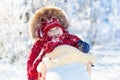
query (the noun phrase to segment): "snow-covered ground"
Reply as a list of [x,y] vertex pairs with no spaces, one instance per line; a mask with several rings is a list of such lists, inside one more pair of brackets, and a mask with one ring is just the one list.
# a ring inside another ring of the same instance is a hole
[[27,80],[26,75],[26,70],[25,65],[15,64],[0,64],[0,80]]
[[97,57],[98,57],[96,62],[95,67],[92,68],[92,71],[91,80],[98,80],[96,79],[103,80],[119,80],[120,78],[120,51],[101,51],[97,52],[94,53],[97,53]]
[[[96,53],[97,58],[96,61],[95,65],[92,69],[91,80],[119,80],[120,78],[120,51],[95,51],[92,53]],[[0,80],[27,80],[26,71],[26,64],[24,63],[8,64],[0,63]]]

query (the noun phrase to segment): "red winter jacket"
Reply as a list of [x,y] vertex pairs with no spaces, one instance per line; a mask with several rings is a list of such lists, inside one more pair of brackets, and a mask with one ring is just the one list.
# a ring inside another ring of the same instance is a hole
[[[36,41],[31,50],[27,61],[27,70],[28,80],[38,80],[38,74],[36,70],[37,66],[39,63],[40,62],[42,61],[42,56],[43,58],[45,54],[51,52],[55,47],[59,45],[66,44],[76,47],[77,47],[77,43],[79,39],[80,40],[81,39],[76,36],[72,35],[68,33],[66,33],[64,34],[58,38],[54,39],[53,41],[53,39],[48,37],[44,37],[43,39]],[[43,51],[41,56],[39,58],[38,56],[39,54],[42,50],[43,49],[45,50]]]

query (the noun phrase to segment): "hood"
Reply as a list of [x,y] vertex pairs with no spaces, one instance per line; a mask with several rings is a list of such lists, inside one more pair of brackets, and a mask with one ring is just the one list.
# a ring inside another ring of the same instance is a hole
[[29,22],[29,29],[30,37],[34,40],[38,39],[43,35],[38,35],[40,34],[41,26],[42,22],[47,19],[52,18],[57,18],[65,30],[66,29],[67,29],[69,25],[68,20],[67,22],[67,18],[65,12],[61,9],[57,7],[51,6],[45,6],[43,7],[42,7],[36,11],[35,12],[31,18]]

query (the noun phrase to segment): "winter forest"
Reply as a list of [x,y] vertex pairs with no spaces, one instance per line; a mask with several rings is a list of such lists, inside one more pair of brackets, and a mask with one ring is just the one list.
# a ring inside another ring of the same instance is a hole
[[62,8],[67,14],[68,19],[70,24],[69,31],[72,33],[77,35],[90,44],[91,48],[90,53],[94,54],[97,57],[95,65],[92,69],[92,71],[91,80],[96,80],[96,78],[100,80],[119,80],[120,78],[120,0],[0,0],[0,9],[1,7],[0,14],[0,80],[27,80],[26,75],[26,60],[33,43],[29,36],[29,30],[28,32],[29,24],[29,20],[36,10],[43,6],[56,6]]

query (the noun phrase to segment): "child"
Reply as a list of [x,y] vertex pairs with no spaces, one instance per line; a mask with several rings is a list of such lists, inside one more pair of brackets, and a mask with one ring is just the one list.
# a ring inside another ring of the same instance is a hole
[[[53,49],[59,45],[61,45],[65,44],[73,46],[77,48],[81,51],[85,53],[88,53],[90,48],[88,43],[85,42],[81,40],[81,39],[74,35],[70,34],[67,30],[69,25],[64,12],[60,9],[55,7],[43,7],[37,11],[36,12],[31,20],[30,28],[31,32],[31,36],[35,41],[35,42],[30,52],[27,62],[27,70],[28,80],[45,80],[46,70],[46,66],[42,60],[43,57],[47,54],[48,54],[53,51]],[[37,72],[37,67],[39,63],[42,64],[41,70],[44,72]]]

